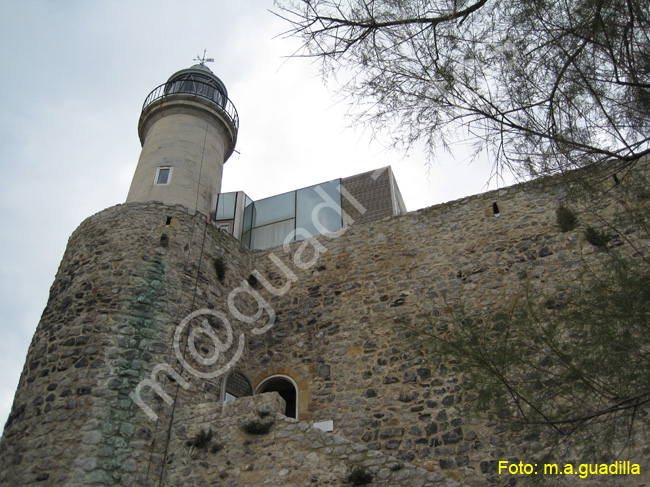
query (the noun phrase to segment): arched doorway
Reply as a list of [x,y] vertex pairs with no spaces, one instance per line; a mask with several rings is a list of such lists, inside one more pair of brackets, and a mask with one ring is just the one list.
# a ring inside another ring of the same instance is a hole
[[268,392],[277,392],[284,400],[286,404],[285,414],[287,417],[298,418],[298,393],[296,384],[292,379],[286,376],[272,376],[261,382],[257,389],[256,394],[260,394]]

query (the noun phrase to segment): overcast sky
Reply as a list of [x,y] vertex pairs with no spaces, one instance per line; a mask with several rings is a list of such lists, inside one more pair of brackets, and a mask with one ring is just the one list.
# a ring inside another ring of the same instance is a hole
[[124,201],[141,150],[136,130],[141,107],[148,93],[176,71],[191,66],[204,47],[215,62],[208,65],[224,82],[241,118],[237,152],[225,165],[222,191],[242,190],[256,199],[388,165],[392,166],[409,211],[485,191],[490,172],[489,163],[469,165],[461,146],[451,155],[439,154],[439,163],[427,168],[424,154],[405,155],[386,150],[381,140],[371,141],[364,130],[350,128],[346,105],[319,78],[317,66],[305,59],[285,60],[298,46],[296,42],[277,37],[287,26],[269,12],[273,0],[0,0],[0,202],[2,213],[0,243],[0,429],[9,413],[24,360],[70,234],[87,216]]

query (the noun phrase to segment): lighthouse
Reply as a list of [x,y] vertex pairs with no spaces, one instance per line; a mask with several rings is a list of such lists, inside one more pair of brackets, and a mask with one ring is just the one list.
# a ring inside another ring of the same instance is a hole
[[236,109],[230,100],[224,83],[206,66],[204,57],[198,64],[175,73],[163,84],[155,88],[145,99],[138,125],[138,132],[142,147],[140,156],[127,198],[127,203],[156,201],[169,205],[181,204],[191,212],[197,211],[208,216],[214,211],[221,186],[223,166],[234,151],[238,129],[238,117]]

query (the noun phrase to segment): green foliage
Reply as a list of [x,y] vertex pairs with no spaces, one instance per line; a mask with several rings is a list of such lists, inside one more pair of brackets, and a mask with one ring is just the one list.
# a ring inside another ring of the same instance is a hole
[[558,442],[567,437],[580,438],[586,450],[598,455],[614,445],[614,438],[624,443],[635,422],[642,421],[650,398],[650,264],[640,256],[626,256],[611,252],[603,268],[586,270],[580,282],[547,300],[529,290],[499,312],[468,314],[459,306],[447,323],[428,323],[419,327],[420,337],[428,335],[433,356],[449,358],[463,374],[465,390],[477,400],[472,402],[476,413],[487,414],[510,424],[513,433],[525,428],[525,434],[532,438],[540,436]]
[[585,231],[584,235],[586,240],[591,244],[597,247],[601,248],[605,248],[610,240],[610,237],[604,233],[593,228],[594,227],[589,226]]
[[225,278],[226,272],[226,265],[222,257],[216,257],[213,262],[213,266],[217,276],[218,280],[222,283]]
[[350,474],[347,476],[347,480],[354,486],[358,486],[370,484],[372,481],[372,476],[368,473],[367,473],[363,467],[354,467]]
[[636,196],[645,189],[646,178],[635,176],[608,193],[604,200],[596,185],[579,194],[580,208],[591,213],[588,218],[609,231],[607,236],[589,226],[584,236],[603,251],[585,255],[575,277],[569,276],[564,287],[558,285],[542,290],[533,280],[516,294],[503,299],[499,309],[467,310],[459,302],[443,298],[439,305],[446,311],[417,325],[414,339],[426,345],[433,360],[445,363],[461,375],[468,411],[499,423],[504,430],[499,436],[504,445],[525,439],[529,455],[541,461],[549,460],[548,454],[579,456],[593,461],[619,455],[634,435],[648,426],[650,398],[650,253],[646,247],[650,237],[650,205]]
[[201,449],[207,446],[213,436],[213,432],[210,430],[206,431],[204,430],[200,430],[193,439],[187,441],[186,444],[187,446],[196,448]]
[[336,90],[348,96],[357,120],[389,135],[398,149],[408,150],[424,144],[430,155],[462,139],[480,150],[489,150],[497,169],[510,168],[516,173],[536,176],[560,172],[604,160],[627,162],[650,152],[650,16],[646,0],[571,0],[563,2],[520,0],[485,1],[373,0],[277,0],[275,10],[289,24],[286,34],[303,40],[304,51],[294,54],[311,56],[321,61],[324,78],[344,85]]
[[562,232],[567,232],[573,230],[577,224],[578,220],[576,215],[570,209],[563,205],[560,205],[556,211],[556,216],[557,222]]
[[270,430],[274,423],[272,420],[264,422],[259,420],[251,420],[243,424],[239,427],[247,434],[259,435],[263,435],[268,434]]

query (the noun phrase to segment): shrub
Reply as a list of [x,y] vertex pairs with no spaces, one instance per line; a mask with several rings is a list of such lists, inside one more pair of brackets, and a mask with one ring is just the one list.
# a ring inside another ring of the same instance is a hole
[[269,421],[263,422],[259,420],[251,420],[241,425],[241,430],[248,434],[261,435],[267,434],[270,430],[274,423],[273,421]]
[[597,230],[592,227],[588,227],[585,232],[585,239],[594,246],[604,248],[610,240],[610,237],[603,233]]
[[561,204],[556,211],[557,222],[562,232],[567,232],[574,229],[577,224],[577,218],[575,214],[568,208],[562,205]]
[[206,431],[204,430],[200,430],[193,439],[187,441],[185,445],[199,449],[204,448],[210,441],[214,433],[210,430]]
[[213,264],[217,277],[220,282],[223,282],[226,272],[226,266],[224,260],[220,257],[218,257],[214,259]]

